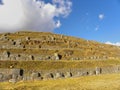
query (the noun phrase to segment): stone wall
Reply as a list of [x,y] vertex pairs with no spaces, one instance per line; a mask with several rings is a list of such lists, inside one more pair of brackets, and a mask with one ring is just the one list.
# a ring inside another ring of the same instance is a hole
[[[73,38],[75,37],[70,37],[62,35],[60,35],[49,33],[43,33],[25,32],[19,32],[17,33],[5,33],[0,36],[0,60],[31,60],[31,56],[33,56],[35,57],[34,60],[60,60],[58,59],[67,60],[98,60],[115,59],[119,59],[120,57],[118,54],[120,51],[119,52],[119,47],[114,46],[110,46],[103,44],[98,43],[94,41],[85,40],[81,39]],[[41,50],[46,51],[47,49],[47,53],[39,53],[39,56],[36,55],[32,52],[33,51],[37,51],[35,50],[43,51]],[[8,55],[4,54],[3,50],[9,51],[11,57],[5,57]],[[27,54],[23,52],[28,50],[32,50],[31,51],[28,56]],[[22,57],[15,56],[15,54],[19,54],[17,53],[21,54],[21,56]],[[57,56],[56,56],[53,54],[57,52],[58,53]],[[52,55],[48,54],[51,52],[52,52]],[[62,58],[58,57],[60,54]],[[44,54],[44,56],[41,56],[40,55]],[[24,54],[27,56],[22,55],[23,54]]]
[[75,77],[86,76],[93,75],[106,74],[115,73],[119,73],[120,71],[120,66],[110,66],[112,67],[108,66],[110,67],[102,67],[90,68],[82,69],[84,68],[78,69],[67,69],[51,70],[38,70],[34,71],[30,70],[16,69],[0,69],[0,82],[7,81],[14,83],[18,81],[25,80],[23,81],[32,80],[44,80],[53,79],[66,78]]

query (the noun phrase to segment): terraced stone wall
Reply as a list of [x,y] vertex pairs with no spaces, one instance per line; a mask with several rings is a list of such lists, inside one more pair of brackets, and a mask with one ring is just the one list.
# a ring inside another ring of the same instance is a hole
[[16,69],[12,68],[14,69],[0,69],[0,82],[8,81],[13,83],[18,81],[25,80],[23,81],[32,80],[45,80],[52,79],[67,78],[78,77],[83,76],[96,75],[103,74],[118,73],[120,72],[120,66],[114,66],[110,67],[101,67],[91,68],[87,69],[89,68],[83,69],[84,68],[78,69],[68,69],[64,70],[66,69],[52,70],[30,70]]

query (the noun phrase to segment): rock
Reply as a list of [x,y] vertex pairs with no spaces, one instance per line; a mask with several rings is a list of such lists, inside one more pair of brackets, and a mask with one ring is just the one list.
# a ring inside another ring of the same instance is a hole
[[8,38],[6,34],[3,34],[0,39],[0,40],[4,41],[2,40],[8,40]]
[[27,81],[27,76],[23,76],[23,81]]
[[21,45],[21,41],[19,40],[17,40],[16,43],[16,45]]
[[14,41],[13,40],[12,45],[16,45],[16,42]]
[[24,46],[23,44],[22,48],[26,48],[25,44]]
[[60,78],[64,78],[65,77],[63,73],[57,72],[55,75],[56,80],[57,79]]
[[56,73],[55,76],[55,78],[61,78],[61,74],[60,73]]
[[30,41],[30,37],[26,37],[27,42],[29,39]]
[[32,55],[29,56],[30,60],[35,60],[35,57]]
[[14,68],[13,64],[12,66],[11,64],[10,69]]
[[78,77],[79,76],[83,76],[82,72],[78,71],[76,75]]
[[63,39],[63,35],[61,35],[60,38]]
[[15,79],[10,79],[9,82],[14,84],[15,83],[18,81]]
[[0,74],[0,80],[4,79],[3,78],[3,74],[1,72]]
[[46,56],[45,59],[46,60],[50,60],[52,58],[50,56]]
[[11,69],[10,71],[11,75],[15,76],[20,75],[20,69]]
[[17,78],[18,81],[23,80],[23,76],[18,76],[18,80]]
[[55,60],[60,60],[61,59],[61,55],[57,54],[59,53],[54,53]]
[[85,76],[89,75],[89,72],[85,71],[78,72],[78,75],[81,76]]
[[46,73],[43,78],[44,79],[54,79],[54,77],[53,73]]
[[63,75],[65,75],[65,79],[66,78],[72,77],[72,73],[71,72],[67,72]]
[[95,75],[96,74],[95,71],[89,71],[89,75]]
[[12,75],[10,74],[5,74],[3,78],[3,81],[6,81],[12,79]]
[[55,37],[51,37],[51,40],[54,41],[55,39]]
[[18,76],[18,74],[14,74],[12,75],[12,79],[13,79],[17,80]]
[[10,54],[12,54],[8,51],[4,51],[3,54],[4,56],[9,57],[10,57]]
[[40,79],[41,75],[41,74],[37,72],[33,72],[31,75],[31,79],[33,80],[37,80]]
[[96,67],[96,72],[95,70],[96,74],[97,75],[101,74],[101,68]]

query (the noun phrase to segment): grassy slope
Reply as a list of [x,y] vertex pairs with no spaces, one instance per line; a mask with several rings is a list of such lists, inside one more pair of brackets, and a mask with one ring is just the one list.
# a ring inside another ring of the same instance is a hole
[[73,61],[68,61],[62,60],[64,61],[60,60],[62,61],[0,61],[0,68],[9,68],[12,64],[15,68],[19,68],[31,70],[46,70],[59,69],[63,69],[78,68],[89,68],[100,67],[111,66],[120,65],[120,60],[89,60]]
[[[62,35],[62,37],[61,39],[61,35],[47,32],[31,32],[21,31],[23,32],[16,33],[12,33],[6,36],[7,37],[11,40],[22,40],[21,43],[21,44],[26,46],[27,49],[18,49],[20,48],[14,49],[1,49],[0,51],[1,53],[6,50],[7,51],[9,51],[14,54],[14,53],[27,54],[35,54],[44,55],[42,54],[48,55],[52,55],[56,52],[62,55],[62,59],[68,59],[72,57],[78,57],[83,59],[84,58],[89,58],[94,56],[97,57],[102,58],[103,56],[112,57],[116,57],[120,58],[119,56],[120,50],[120,48],[115,46],[104,44],[95,41],[91,41],[83,39],[70,36],[68,36]],[[5,40],[6,41],[1,41],[0,44],[8,44],[12,45],[11,42],[9,42]],[[66,53],[67,54],[71,52],[74,52],[68,57],[66,57]],[[31,39],[30,41],[26,41],[26,37],[30,37]],[[52,48],[51,49],[53,50],[43,50],[43,48],[48,49]],[[29,47],[34,49],[32,51],[28,49]],[[55,39],[56,40],[51,40],[51,37],[54,37]],[[37,42],[35,41],[39,41],[39,43]],[[38,47],[40,46],[41,48]],[[42,52],[45,51],[44,53]],[[37,39],[39,40],[36,40]]]
[[77,78],[61,79],[55,80],[39,81],[35,81],[23,82],[19,82],[15,84],[7,83],[9,82],[1,83],[0,84],[0,90],[5,89],[10,90],[8,89],[13,90],[120,90],[120,74],[106,74],[106,75],[90,76],[81,77]]

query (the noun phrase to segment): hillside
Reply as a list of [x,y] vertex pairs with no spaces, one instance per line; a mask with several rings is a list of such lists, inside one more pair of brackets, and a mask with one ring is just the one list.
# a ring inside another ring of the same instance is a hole
[[94,41],[86,40],[69,36],[62,35],[46,32],[32,32],[20,31],[22,32],[10,33],[6,33],[0,34],[0,60],[101,60],[112,59],[116,59],[120,58],[120,48],[116,46],[110,45],[105,44]]
[[119,73],[120,71],[120,48],[116,46],[110,45],[105,44],[94,41],[87,40],[79,38],[51,33],[49,32],[30,32],[23,31],[19,32],[11,33],[6,33],[0,34],[0,82],[9,81],[7,82],[15,83],[21,81],[30,81],[39,80],[37,81],[44,80],[54,79],[71,78],[85,76],[97,75],[102,74]]

